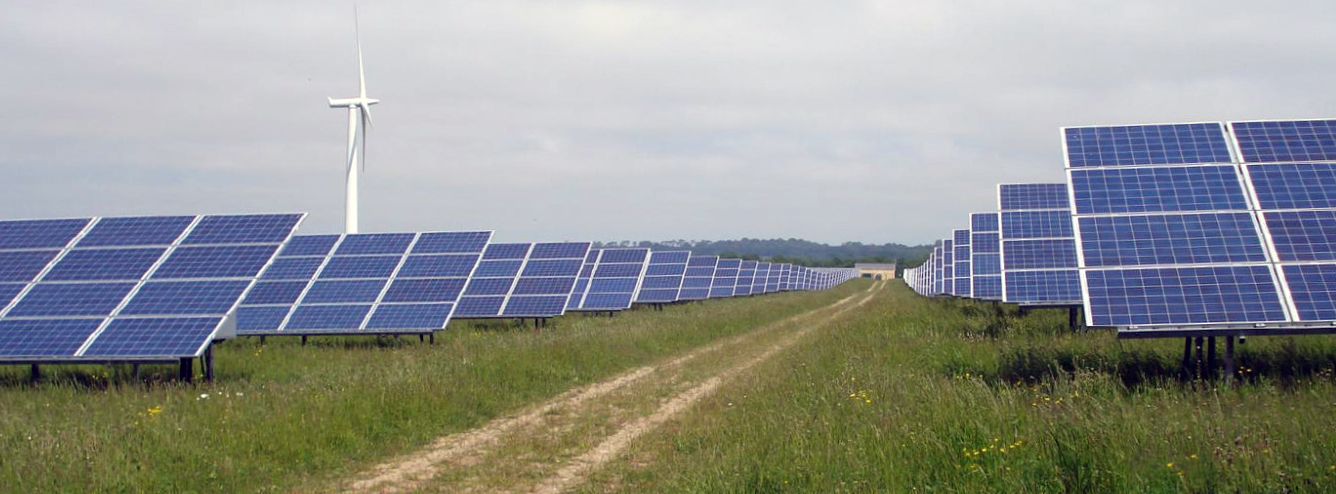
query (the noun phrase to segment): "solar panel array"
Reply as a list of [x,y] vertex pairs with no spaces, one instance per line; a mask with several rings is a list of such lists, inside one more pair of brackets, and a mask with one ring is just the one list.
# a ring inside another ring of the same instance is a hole
[[701,300],[709,298],[717,266],[720,260],[719,256],[691,254],[683,277],[682,288],[679,295],[679,300]]
[[591,245],[589,242],[563,242],[559,243],[504,243],[488,245],[461,296],[453,317],[463,319],[511,318],[550,318],[564,314]]
[[[1076,127],[1062,128],[1067,183],[1005,185],[1000,188],[999,213],[978,213],[971,218],[973,294],[984,299],[990,283],[981,281],[982,273],[991,270],[989,225],[997,217],[1005,301],[1046,304],[1081,303],[1089,325],[1117,327],[1123,336],[1179,335],[1185,332],[1243,334],[1331,331],[1336,323],[1336,153],[1336,120],[1296,121],[1255,121]],[[955,294],[943,261],[953,252],[938,246],[924,265],[906,270],[906,279],[917,292],[931,296]]]
[[466,232],[390,233],[296,236],[286,245],[238,310],[238,333],[245,335],[283,335],[427,333],[445,328],[465,287],[492,235],[490,231]]
[[0,221],[0,362],[170,361],[201,356],[213,341],[231,336],[233,329],[225,321],[303,218],[305,214],[262,214],[254,215],[119,217],[42,220]]
[[637,303],[666,303],[678,301],[683,289],[684,279],[691,256],[690,251],[657,251],[651,253],[636,300]]
[[[618,311],[630,308],[640,288],[641,281],[650,257],[650,250],[645,248],[599,250],[589,273],[589,280],[579,301],[574,307],[568,304],[568,310],[577,311]],[[589,259],[585,258],[584,267],[589,268]],[[575,295],[571,295],[571,300],[575,300]]]

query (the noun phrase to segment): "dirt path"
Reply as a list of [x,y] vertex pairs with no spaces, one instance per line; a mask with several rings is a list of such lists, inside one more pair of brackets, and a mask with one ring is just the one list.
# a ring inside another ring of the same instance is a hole
[[[635,439],[681,413],[735,375],[745,371],[798,342],[805,335],[858,306],[868,303],[885,282],[878,282],[862,294],[850,296],[825,306],[693,350],[677,358],[657,365],[638,368],[593,385],[575,389],[515,416],[497,419],[477,429],[443,437],[425,449],[378,466],[341,486],[338,491],[362,493],[437,492],[525,492],[558,493],[583,482],[588,474],[618,456]],[[857,304],[849,303],[862,296]]]

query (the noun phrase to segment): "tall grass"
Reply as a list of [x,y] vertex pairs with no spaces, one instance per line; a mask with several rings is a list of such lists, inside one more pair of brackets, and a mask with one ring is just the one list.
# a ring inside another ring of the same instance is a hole
[[1025,317],[984,303],[922,299],[898,283],[867,307],[821,332],[811,344],[790,351],[722,389],[682,419],[638,444],[624,465],[599,474],[587,491],[672,492],[1325,492],[1336,490],[1336,386],[1332,378],[1336,342],[1321,336],[1252,338],[1240,352],[1244,384],[1231,387],[1222,380],[1179,380],[1177,369],[1182,340],[1118,340],[1109,332],[1072,333],[1066,329],[1066,311],[1037,311]]
[[790,293],[671,306],[662,311],[634,310],[609,318],[566,316],[541,331],[500,323],[455,322],[429,346],[414,339],[325,337],[301,347],[295,338],[272,338],[262,347],[255,338],[230,341],[216,347],[217,382],[189,386],[170,380],[177,369],[165,366],[146,370],[147,385],[131,380],[127,368],[45,367],[46,380],[33,386],[27,380],[26,368],[0,368],[0,492],[275,492],[313,485],[366,468],[369,464],[420,446],[441,435],[475,427],[492,418],[658,359],[826,304],[867,285],[856,283],[827,292]]

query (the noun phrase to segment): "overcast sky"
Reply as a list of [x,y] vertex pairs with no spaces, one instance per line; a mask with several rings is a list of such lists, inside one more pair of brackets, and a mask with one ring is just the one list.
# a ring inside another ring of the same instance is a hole
[[[795,237],[824,242],[927,243],[965,225],[968,212],[995,209],[997,182],[1062,182],[1059,126],[1335,116],[1336,109],[1336,3],[1321,1],[965,1],[483,1],[360,1],[358,6],[370,96],[381,99],[369,139],[360,218],[364,231],[494,229],[502,241],[710,239]],[[353,5],[334,2],[81,2],[6,0],[0,23],[0,218],[309,211],[302,234],[342,231],[346,111],[327,108],[326,97],[353,97],[357,90]]]

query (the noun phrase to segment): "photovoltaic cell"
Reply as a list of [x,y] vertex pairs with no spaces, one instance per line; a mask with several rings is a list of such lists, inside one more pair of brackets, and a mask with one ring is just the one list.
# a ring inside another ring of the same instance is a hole
[[1259,202],[1259,207],[1264,210],[1336,208],[1336,163],[1280,163],[1282,164],[1250,165],[1246,167]]
[[1000,275],[1002,271],[1001,268],[1001,259],[1000,254],[992,253],[977,253],[972,256],[972,271],[975,276],[984,275]]
[[535,243],[528,257],[528,263],[545,260],[554,260],[559,262],[545,263],[542,270],[531,273],[522,272],[511,295],[507,298],[500,315],[506,317],[529,318],[544,318],[562,315],[591,246],[590,242],[563,242],[559,243]]
[[222,321],[222,317],[175,317],[171,318],[126,318],[113,320],[83,354],[90,357],[110,357],[132,359],[138,357],[150,358],[163,355],[193,355],[202,351],[210,336]]
[[1076,213],[1081,214],[1098,214],[1248,210],[1247,202],[1235,165],[1220,166],[1192,166],[1071,170],[1070,179],[1076,195]]
[[683,286],[683,281],[691,255],[689,251],[652,251],[643,279],[641,289],[635,301],[639,303],[668,303],[677,301]]
[[639,287],[640,281],[650,256],[649,249],[641,248],[632,249],[602,249],[593,267],[591,280],[586,286],[586,291],[579,306],[570,310],[587,311],[620,311],[630,307]]
[[70,219],[66,220],[34,220],[0,221],[0,250],[37,249],[57,249],[66,247],[71,241],[85,229],[91,219]]
[[1266,262],[1265,252],[1251,215],[1245,212],[1230,213],[1096,217],[1080,218],[1086,267]]
[[1074,269],[1065,270],[1017,271],[1009,271],[1004,274],[1005,300],[1012,303],[1044,305],[1042,304],[1080,303],[1083,299],[1078,271]]
[[1273,278],[1267,266],[1218,266],[1208,267],[1091,270],[1086,273],[1088,285],[1091,323],[1100,326],[1179,325],[1236,322],[1283,322],[1286,318]]
[[1069,209],[1067,186],[1061,183],[1035,183],[1031,184],[999,184],[999,202],[1001,211],[1060,209]]
[[1264,213],[1266,224],[1280,261],[1336,261],[1336,210],[1295,211],[1270,211]]
[[1008,271],[1036,269],[1075,268],[1078,266],[1075,244],[1071,239],[1046,239],[1044,240],[1023,240],[1009,241],[1004,256]]
[[977,234],[981,232],[999,232],[999,218],[997,213],[971,213],[971,231]]
[[184,245],[227,244],[253,243],[258,244],[281,244],[289,238],[305,214],[265,214],[261,215],[209,216],[202,217],[184,240],[180,241]]
[[692,254],[688,262],[687,268],[683,278],[683,287],[679,294],[679,300],[700,300],[709,298],[717,264],[719,260],[718,256],[705,256]]
[[42,250],[38,251],[0,251],[0,281],[9,282],[28,282],[34,280],[59,253],[59,250]]
[[76,247],[106,247],[165,246],[172,245],[196,219],[192,216],[161,216],[159,217],[137,217],[105,218],[101,220],[79,240]]
[[1002,277],[995,275],[981,276],[977,275],[971,278],[972,282],[972,293],[975,298],[987,300],[1000,300],[1003,298],[1002,287]]
[[1309,120],[1305,121],[1276,121],[1234,122],[1230,124],[1244,162],[1326,161],[1336,160],[1336,120]]
[[1144,165],[1218,163],[1228,163],[1232,162],[1223,128],[1219,123],[1194,123],[1190,124],[1140,125],[1105,127],[1074,127],[1064,129],[1064,135],[1068,166],[1073,168]]
[[972,234],[972,251],[974,254],[991,253],[1000,253],[1000,233],[981,233],[977,232]]
[[1281,268],[1293,298],[1299,321],[1327,321],[1336,320],[1336,264],[1304,264],[1300,265],[1285,265]]
[[742,260],[736,259],[726,259],[720,258],[718,262],[713,279],[710,294],[710,298],[732,297],[734,292],[734,287],[737,283],[739,268]]
[[1002,233],[1001,237],[1005,240],[1048,238],[1073,238],[1074,234],[1072,228],[1070,211],[1028,211],[1024,212],[1002,212]]

